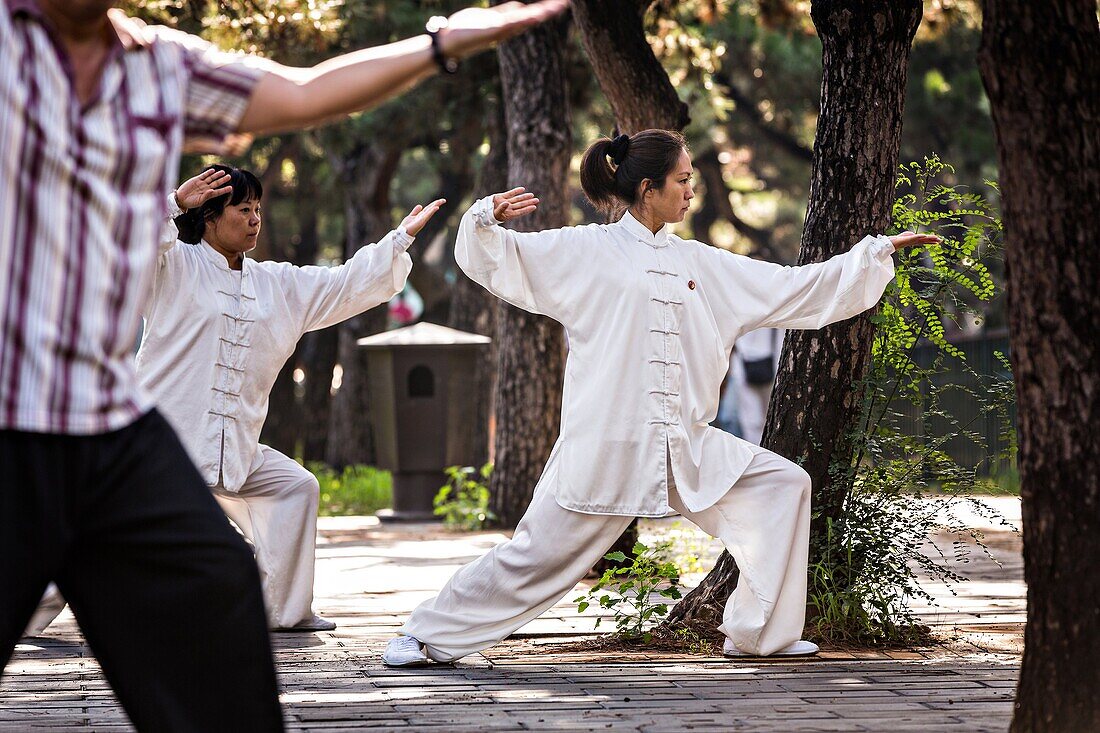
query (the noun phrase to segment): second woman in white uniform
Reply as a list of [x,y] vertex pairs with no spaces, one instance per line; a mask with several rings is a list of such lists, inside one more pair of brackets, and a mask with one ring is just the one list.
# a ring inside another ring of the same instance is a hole
[[178,215],[179,241],[171,238],[162,253],[146,313],[145,333],[137,358],[138,376],[182,441],[221,506],[254,547],[272,629],[316,630],[336,628],[334,623],[315,614],[312,609],[319,486],[313,475],[292,459],[258,442],[271,389],[281,368],[304,333],[331,326],[385,302],[402,290],[412,265],[407,250],[413,238],[443,202],[416,207],[396,228],[375,244],[364,246],[342,265],[334,267],[298,266],[280,262],[250,260],[245,254],[255,247],[260,228],[262,187],[249,171],[216,165],[182,185],[169,203]]
[[817,646],[800,640],[805,614],[810,493],[810,477],[791,461],[712,427],[731,351],[738,335],[760,327],[816,329],[874,307],[893,275],[892,253],[899,247],[938,240],[921,235],[867,236],[847,253],[818,264],[788,268],[740,256],[671,234],[668,225],[682,220],[693,196],[690,158],[682,136],[660,129],[592,144],[582,160],[581,184],[592,203],[604,210],[627,208],[619,222],[521,234],[500,225],[534,210],[539,201],[521,188],[477,201],[461,222],[455,260],[469,276],[509,304],[558,320],[567,331],[568,345],[560,433],[528,509],[511,539],[458,571],[438,595],[417,607],[382,657],[392,666],[452,661],[495,644],[560,600],[607,550],[635,516],[655,517],[678,512],[724,543],[740,567],[740,579],[725,608],[722,626],[728,655],[808,654]]

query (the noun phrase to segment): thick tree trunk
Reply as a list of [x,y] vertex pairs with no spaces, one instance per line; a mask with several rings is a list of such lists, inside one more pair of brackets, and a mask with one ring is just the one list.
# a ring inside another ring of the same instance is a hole
[[[375,451],[369,422],[368,375],[365,353],[355,345],[358,339],[385,330],[388,305],[383,304],[338,325],[337,360],[342,369],[341,386],[332,399],[325,461],[336,468],[359,463],[374,463]],[[402,145],[385,146],[379,145],[363,145],[343,160],[340,172],[346,192],[346,226],[345,259],[350,257],[363,245],[378,241],[392,226],[389,192],[403,149]]]
[[[495,469],[491,478],[491,508],[503,526],[514,526],[528,506],[536,484],[558,434],[564,365],[564,341],[562,327],[552,320],[522,311],[501,302],[497,316],[498,380],[496,407]],[[568,182],[571,151],[570,121],[564,69],[565,21],[547,23],[502,44],[498,49],[508,136],[508,187],[523,185],[538,195],[541,202],[537,212],[516,221],[516,229],[530,231],[560,227],[568,223]]]
[[[890,222],[910,45],[923,11],[919,0],[814,0],[810,11],[823,45],[822,111],[816,131],[809,204],[798,264],[817,262],[843,252],[867,234],[885,232]],[[762,442],[764,446],[800,464],[812,477],[815,514],[811,530],[811,564],[827,519],[838,517],[850,485],[853,445],[848,436],[861,409],[856,387],[865,374],[869,359],[873,328],[867,313],[818,331],[792,331],[787,334]],[[670,623],[716,624],[731,585],[729,574],[732,563],[724,559],[670,614]]]
[[666,72],[647,41],[643,25],[644,10],[651,4],[637,0],[573,0],[573,12],[587,56],[602,90],[610,103],[620,131],[629,134],[645,129],[656,128],[682,130],[690,119],[687,105],[680,100]]
[[1100,417],[1100,265],[1095,252],[1095,225],[1090,215],[1100,198],[1100,43],[1095,0],[985,0],[980,67],[991,104],[998,150],[1004,219],[1011,351],[1017,398],[1025,572],[1029,591],[1024,657],[1011,731],[1073,733],[1100,730],[1100,520],[1100,457],[1095,434]]
[[[493,338],[489,348],[482,350],[475,368],[475,388],[479,396],[475,414],[471,416],[476,462],[481,463],[491,460],[493,433],[491,428],[494,412],[496,381],[496,366],[498,355],[496,332],[497,303],[495,298],[484,288],[470,279],[457,267],[449,319],[449,327]],[[483,163],[475,196],[506,190],[508,179],[507,133],[500,93],[491,103],[486,117],[490,149]]]

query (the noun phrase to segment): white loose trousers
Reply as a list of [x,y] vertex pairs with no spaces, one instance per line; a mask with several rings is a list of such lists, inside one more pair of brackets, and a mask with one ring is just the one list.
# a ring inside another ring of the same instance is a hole
[[[438,595],[417,607],[400,631],[425,643],[432,660],[448,662],[490,647],[551,607],[577,584],[633,520],[630,516],[582,513],[560,507],[553,494],[556,481],[550,469],[539,482],[531,504],[511,538],[457,572]],[[804,470],[781,456],[754,445],[752,461],[736,483],[714,505],[700,511],[687,510],[674,486],[670,486],[669,503],[673,508],[708,533],[720,539],[736,560],[741,576],[726,606],[720,630],[743,652],[768,655],[800,639],[805,619],[811,480]]]
[[269,626],[273,628],[289,628],[311,621],[315,567],[315,551],[319,486],[315,477],[298,463],[272,448],[261,444],[255,462],[239,491],[228,491],[220,487],[212,488],[215,499],[253,547],[260,572]]

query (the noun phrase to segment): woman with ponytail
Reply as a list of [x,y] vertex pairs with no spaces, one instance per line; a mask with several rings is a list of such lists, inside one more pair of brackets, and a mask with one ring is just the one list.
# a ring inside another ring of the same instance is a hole
[[511,539],[457,572],[439,595],[416,608],[382,658],[391,666],[449,661],[491,646],[557,602],[596,563],[636,516],[658,517],[676,511],[721,540],[737,561],[740,581],[728,601],[721,626],[727,655],[812,655],[818,647],[801,639],[806,599],[810,477],[785,458],[712,427],[731,351],[738,336],[759,328],[817,329],[874,307],[894,273],[891,255],[897,248],[939,241],[924,235],[867,236],[844,255],[801,267],[784,267],[739,256],[671,233],[669,225],[682,221],[693,197],[691,160],[682,136],[660,129],[598,140],[583,154],[581,186],[596,208],[623,216],[616,222],[521,234],[500,225],[534,211],[539,201],[520,187],[478,200],[463,218],[456,245],[456,261],[467,275],[510,304],[558,320],[566,330],[570,349],[566,367],[560,433],[528,509]]

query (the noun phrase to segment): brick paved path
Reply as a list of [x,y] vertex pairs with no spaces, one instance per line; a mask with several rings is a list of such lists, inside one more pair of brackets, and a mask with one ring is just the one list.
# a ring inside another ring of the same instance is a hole
[[[317,609],[341,623],[335,633],[274,635],[276,657],[289,729],[325,731],[377,730],[480,731],[552,730],[679,731],[1004,731],[1008,726],[1019,658],[1024,606],[1018,535],[1000,529],[987,532],[986,541],[999,564],[975,556],[957,569],[972,580],[956,587],[929,586],[940,606],[923,606],[921,615],[949,640],[943,647],[909,652],[823,652],[818,659],[795,661],[739,661],[659,653],[607,654],[561,653],[557,643],[591,635],[594,616],[578,616],[570,602],[560,604],[501,646],[451,666],[399,671],[384,669],[377,657],[405,613],[440,586],[457,567],[504,538],[494,533],[451,535],[427,526],[388,527],[368,518],[335,518],[321,520]],[[23,640],[0,686],[0,731],[64,730],[131,731],[68,611],[40,638]],[[645,526],[643,532],[665,536],[685,528],[665,519]],[[717,548],[690,532],[686,540],[706,558]],[[1018,522],[1018,500],[994,500],[1008,519]]]

